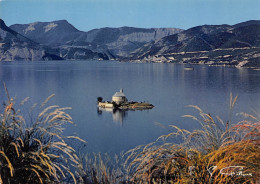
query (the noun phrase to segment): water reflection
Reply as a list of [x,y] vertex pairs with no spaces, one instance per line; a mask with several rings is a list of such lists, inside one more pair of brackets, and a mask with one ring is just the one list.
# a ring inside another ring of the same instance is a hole
[[118,122],[122,127],[123,125],[124,119],[126,118],[128,113],[127,110],[124,110],[112,108],[103,108],[99,107],[98,106],[97,111],[98,116],[102,116],[103,112],[113,113],[112,114],[113,121],[117,124]]
[[[72,107],[72,110],[68,112],[77,126],[73,126],[65,130],[65,135],[76,135],[88,142],[89,152],[107,152],[119,154],[123,150],[128,150],[141,144],[147,144],[154,141],[160,136],[164,134],[168,134],[168,129],[160,129],[152,123],[157,122],[161,123],[166,127],[173,124],[190,130],[199,126],[193,121],[181,116],[185,114],[193,114],[186,105],[197,105],[207,112],[220,116],[224,120],[228,109],[230,92],[240,97],[235,108],[235,112],[249,112],[253,109],[258,112],[260,108],[260,71],[249,69],[240,69],[229,67],[211,67],[203,65],[191,65],[195,70],[184,70],[188,65],[153,63],[129,63],[86,61],[51,61],[47,62],[22,62],[0,63],[0,101],[6,98],[3,86],[4,81],[11,96],[16,96],[17,103],[21,101],[26,97],[29,96],[33,103],[43,102],[48,96],[54,93],[56,96],[52,98],[48,105],[58,105],[62,107]],[[137,111],[127,111],[108,109],[96,109],[96,97],[101,96],[105,99],[110,99],[116,90],[123,87],[126,90],[128,99],[133,99],[137,101],[151,101],[156,107],[151,110]]]

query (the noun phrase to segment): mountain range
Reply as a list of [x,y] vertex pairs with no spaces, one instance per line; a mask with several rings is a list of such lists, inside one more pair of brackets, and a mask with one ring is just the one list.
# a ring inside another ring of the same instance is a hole
[[168,62],[189,63],[217,64],[240,65],[260,66],[260,54],[259,50],[260,44],[260,21],[247,21],[249,22],[240,23],[232,26],[228,25],[206,25],[194,27],[177,34],[167,36],[151,42],[136,50],[135,52],[131,53],[127,59],[138,61]]
[[56,51],[53,49],[39,45],[39,44],[31,40],[11,29],[5,25],[4,21],[0,19],[0,61],[5,61],[24,60],[28,60],[32,61],[37,60],[61,60],[62,58],[54,54]]
[[207,64],[222,64],[241,66],[253,66],[260,67],[259,55],[260,39],[260,21],[254,20],[232,25],[206,25],[198,26],[185,30],[174,28],[149,28],[151,29],[129,27],[111,28],[104,28],[96,29],[86,32],[78,30],[66,20],[62,20],[50,22],[38,22],[27,24],[16,24],[9,27],[5,25],[4,21],[0,19],[0,60],[30,60],[63,59],[95,59],[102,60],[117,59],[123,61],[154,62],[165,62]]
[[182,29],[170,28],[153,28],[149,29],[129,27],[111,28],[106,28],[96,29],[86,32],[80,31],[74,27],[69,23],[65,20],[58,20],[60,21],[46,22],[37,22],[29,24],[17,24],[10,26],[10,28],[30,39],[31,39],[38,43],[49,46],[61,49],[61,56],[67,59],[78,59],[77,52],[81,53],[78,55],[82,55],[84,51],[89,52],[91,51],[108,55],[105,57],[113,58],[123,56],[127,56],[129,52],[133,51],[140,47],[149,42],[172,34],[179,33]]

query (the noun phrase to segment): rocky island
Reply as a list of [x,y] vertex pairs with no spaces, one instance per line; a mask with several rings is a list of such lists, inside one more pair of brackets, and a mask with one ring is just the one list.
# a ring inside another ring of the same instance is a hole
[[98,107],[107,108],[111,108],[125,110],[137,110],[152,109],[154,106],[152,104],[145,102],[140,102],[128,101],[128,100],[123,92],[123,89],[119,90],[121,91],[115,93],[112,97],[112,101],[103,101],[103,99],[102,97],[98,97],[97,99],[98,103]]

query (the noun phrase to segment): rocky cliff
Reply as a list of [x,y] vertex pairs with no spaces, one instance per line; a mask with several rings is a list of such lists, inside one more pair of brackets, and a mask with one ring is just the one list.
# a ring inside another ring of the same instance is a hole
[[55,50],[50,49],[46,47],[41,46],[35,42],[27,38],[6,26],[3,20],[1,18],[0,21],[0,61],[10,61],[25,60],[29,61],[48,60],[58,60],[63,59],[56,55],[55,54]]
[[189,63],[230,64],[240,66],[259,66],[259,60],[260,54],[259,50],[260,44],[260,21],[249,21],[231,26],[229,25],[207,25],[194,27],[178,34],[167,36],[161,39],[149,43],[138,49],[134,52],[130,54],[129,59],[136,61],[170,62]]
[[250,21],[244,22],[234,25],[209,25],[197,26],[184,31],[180,29],[172,28],[153,28],[149,29],[129,27],[95,29],[87,32],[80,31],[65,20],[49,22],[37,22],[29,24],[17,24],[7,27],[1,19],[0,39],[0,60],[31,60],[54,59],[95,59],[99,60],[118,59],[125,61],[152,62],[165,62],[186,63],[245,66],[260,66],[260,56],[259,52],[260,44],[260,21]]
[[28,24],[19,24],[11,25],[10,28],[22,35],[33,40],[38,43],[46,45],[51,46],[61,45],[78,37],[81,33],[81,32],[74,27],[65,20],[59,20],[61,21],[45,22],[36,22]]
[[60,48],[64,51],[66,48],[70,48],[70,50],[77,50],[88,49],[88,50],[96,53],[103,54],[110,58],[114,58],[118,56],[127,56],[131,52],[151,41],[170,35],[181,32],[181,29],[171,28],[153,28],[149,29],[129,27],[113,28],[106,28],[96,29],[86,32],[80,31],[64,20],[59,21],[47,22],[37,22],[29,24],[16,24],[9,27],[23,35],[39,43],[50,46],[55,46]]

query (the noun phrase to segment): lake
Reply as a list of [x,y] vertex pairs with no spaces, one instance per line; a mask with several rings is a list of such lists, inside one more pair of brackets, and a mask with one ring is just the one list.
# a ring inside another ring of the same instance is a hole
[[[196,111],[186,106],[189,105],[197,105],[209,113],[218,115],[227,121],[229,106],[229,98],[231,92],[239,97],[237,104],[234,110],[234,121],[238,121],[240,117],[235,115],[241,112],[246,112],[250,113],[256,111],[259,115],[260,109],[260,71],[246,68],[242,69],[227,67],[219,67],[200,65],[190,65],[154,63],[122,63],[114,61],[47,61],[43,62],[4,62],[0,63],[0,95],[1,105],[6,97],[2,83],[5,82],[11,96],[15,96],[18,103],[26,97],[30,97],[30,102],[27,106],[37,103],[41,103],[50,95],[54,93],[55,97],[47,104],[52,105],[58,105],[62,107],[73,107],[69,112],[77,126],[68,126],[64,134],[76,135],[87,141],[87,150],[90,152],[100,152],[117,153],[128,150],[141,144],[146,144],[156,140],[160,135],[169,133],[171,129],[162,127],[174,124],[190,130],[199,127],[198,123],[190,119],[180,117],[186,114],[197,115]],[[101,96],[105,100],[111,100],[112,95],[116,92],[123,88],[129,101],[148,101],[155,106],[152,110],[134,111],[115,111],[97,108],[97,97]],[[186,70],[185,67],[192,67],[192,70]]]

